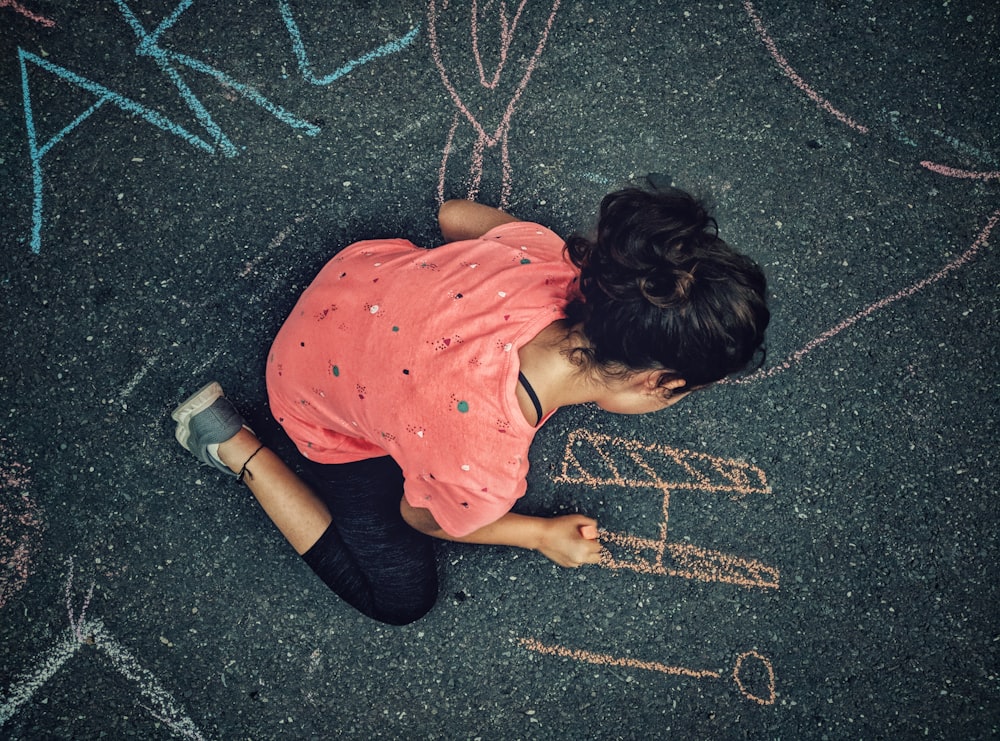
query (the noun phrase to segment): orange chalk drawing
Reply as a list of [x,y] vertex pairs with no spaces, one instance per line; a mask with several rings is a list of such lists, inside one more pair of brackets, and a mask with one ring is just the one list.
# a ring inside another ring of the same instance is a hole
[[[545,655],[552,655],[598,665],[646,670],[673,676],[679,676],[697,679],[720,679],[724,676],[723,672],[713,670],[697,669],[666,665],[661,663],[611,655],[553,645],[546,645],[533,638],[520,638],[518,641],[523,648]],[[772,705],[776,698],[775,677],[773,667],[768,659],[759,653],[751,650],[742,653],[737,656],[731,675],[740,693],[746,698],[763,706]],[[760,665],[756,675],[752,680],[743,674],[753,672],[747,660]],[[750,690],[750,685],[754,685],[754,691]]]
[[744,462],[671,447],[664,445],[614,437],[579,429],[569,433],[560,475],[553,482],[598,487],[616,486],[632,490],[649,489],[661,495],[662,516],[656,538],[601,530],[598,536],[605,547],[601,566],[613,569],[628,569],[647,574],[671,576],[710,582],[722,582],[749,587],[775,589],[779,587],[780,574],[777,568],[758,561],[687,543],[668,541],[669,504],[672,492],[726,493],[736,500],[751,494],[771,494],[771,489],[762,469]]

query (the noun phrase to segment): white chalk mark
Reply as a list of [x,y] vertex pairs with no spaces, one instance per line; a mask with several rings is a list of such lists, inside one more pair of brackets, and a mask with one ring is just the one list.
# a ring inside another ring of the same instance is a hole
[[93,592],[92,584],[81,607],[79,619],[75,617],[72,605],[73,561],[71,557],[68,562],[69,570],[65,587],[66,605],[70,625],[60,635],[54,645],[39,656],[32,669],[23,673],[0,697],[0,728],[13,717],[20,708],[31,700],[35,693],[63,668],[70,659],[84,646],[100,651],[118,673],[138,686],[139,692],[151,707],[143,705],[153,718],[161,722],[175,734],[184,738],[201,740],[205,739],[192,720],[178,708],[174,699],[160,684],[152,673],[140,665],[133,655],[107,631],[102,621],[86,619],[86,614]]
[[174,734],[191,739],[204,739],[192,720],[179,710],[173,697],[159,683],[153,674],[139,664],[132,654],[110,634],[100,620],[81,620],[65,630],[54,645],[40,656],[33,669],[23,674],[0,698],[0,728],[44,685],[84,646],[90,646],[103,653],[113,667],[123,676],[137,685],[140,693],[153,706],[147,709],[153,717],[166,725]]
[[148,358],[143,365],[118,395],[118,399],[119,403],[124,402],[133,392],[138,385],[158,361],[159,357],[157,354],[152,357]]

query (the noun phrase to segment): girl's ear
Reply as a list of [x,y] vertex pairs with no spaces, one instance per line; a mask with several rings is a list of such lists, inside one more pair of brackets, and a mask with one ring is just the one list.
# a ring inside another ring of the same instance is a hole
[[646,371],[643,379],[646,389],[652,392],[663,393],[664,390],[669,391],[671,394],[687,386],[685,379],[681,378],[671,371],[657,370]]

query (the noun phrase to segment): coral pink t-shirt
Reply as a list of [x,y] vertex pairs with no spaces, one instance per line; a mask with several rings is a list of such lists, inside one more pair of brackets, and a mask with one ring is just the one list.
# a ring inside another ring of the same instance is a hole
[[411,506],[428,508],[442,529],[453,536],[463,536],[503,516],[525,491],[529,448],[536,430],[523,416],[515,395],[519,366],[518,349],[563,315],[579,273],[563,255],[564,241],[546,227],[520,221],[499,226],[479,238],[425,250],[403,239],[361,241],[344,249],[326,265],[302,296],[276,337],[267,362],[267,384],[272,411],[304,456],[319,463],[341,463],[390,454],[404,471],[404,495]]

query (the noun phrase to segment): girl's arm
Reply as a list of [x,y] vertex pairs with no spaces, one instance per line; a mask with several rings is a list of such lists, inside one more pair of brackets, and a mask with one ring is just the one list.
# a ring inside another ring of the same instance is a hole
[[570,515],[552,518],[545,518],[509,513],[495,521],[465,536],[453,537],[440,528],[429,510],[422,508],[413,508],[404,497],[401,501],[401,513],[405,521],[416,530],[435,537],[456,542],[515,546],[538,551],[554,562],[565,567],[577,567],[586,563],[600,563],[601,546],[598,541],[584,538],[579,528],[587,525],[596,526],[597,522],[591,518],[581,515]]
[[515,217],[501,210],[466,200],[456,199],[444,202],[439,209],[438,216],[439,225],[446,242],[451,242],[478,238],[493,228],[502,224],[518,221]]

